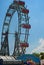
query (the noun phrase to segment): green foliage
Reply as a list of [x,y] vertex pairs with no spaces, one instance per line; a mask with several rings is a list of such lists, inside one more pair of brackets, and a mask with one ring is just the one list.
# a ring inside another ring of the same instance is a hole
[[34,56],[39,57],[41,55],[38,53],[33,53]]
[[41,54],[37,53],[33,53],[33,55],[40,58],[40,59],[44,59],[44,52],[39,53]]
[[40,58],[43,59],[44,59],[44,52],[41,52],[40,54]]
[[40,55],[44,55],[44,52],[41,52]]

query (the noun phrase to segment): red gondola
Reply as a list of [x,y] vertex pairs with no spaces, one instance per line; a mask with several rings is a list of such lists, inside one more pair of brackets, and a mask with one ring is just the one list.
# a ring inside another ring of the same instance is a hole
[[26,28],[30,29],[31,27],[31,25],[29,24],[22,24],[23,29],[24,28]]
[[20,1],[14,1],[14,3],[17,3],[19,5],[23,5],[24,7],[25,3],[26,2]]
[[14,6],[11,6],[8,8],[13,9],[14,9]]
[[11,16],[11,14],[9,13],[7,13],[6,16]]
[[14,0],[14,3],[18,3],[19,2]]
[[29,44],[27,43],[20,43],[20,46],[23,47],[29,47]]
[[29,10],[27,9],[22,9],[22,12],[28,14],[29,12]]
[[25,5],[25,2],[21,1],[19,1],[18,4],[21,5]]

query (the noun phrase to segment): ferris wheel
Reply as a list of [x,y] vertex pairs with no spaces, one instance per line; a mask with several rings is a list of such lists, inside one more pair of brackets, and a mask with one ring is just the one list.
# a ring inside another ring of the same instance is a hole
[[[16,11],[18,15],[18,25],[17,23],[18,27],[18,31],[14,31],[16,32],[14,33],[13,34],[15,34],[15,41],[14,48],[13,55],[18,55],[25,54],[26,47],[30,46],[29,45],[28,42],[29,30],[31,27],[31,25],[29,23],[29,15],[28,17],[29,10],[27,8],[26,10],[25,3],[26,2],[14,0],[12,4],[10,5],[8,9],[5,17],[3,26],[2,30],[1,43],[1,47],[2,55],[10,55],[9,51],[9,47],[8,34],[11,34],[13,33],[9,33],[9,29],[11,21],[12,18]],[[24,34],[22,30],[26,30],[24,32]],[[24,38],[21,36],[24,35]],[[23,39],[23,40],[22,41],[22,39]]]

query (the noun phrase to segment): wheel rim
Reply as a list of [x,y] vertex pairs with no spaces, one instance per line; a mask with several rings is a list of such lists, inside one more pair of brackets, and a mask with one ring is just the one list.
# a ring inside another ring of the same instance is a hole
[[[20,3],[20,6],[19,3],[17,3],[17,1],[13,2],[9,7],[6,14],[4,21],[3,28],[2,28],[2,37],[1,37],[1,50],[2,50],[2,53],[3,55],[9,55],[9,44],[8,43],[9,26],[10,26],[10,23],[13,15],[17,11],[18,14],[18,39],[19,39],[19,42],[18,43],[20,44],[21,41],[20,41],[20,37],[22,32],[21,32],[21,28],[23,27],[21,25],[23,20],[26,24],[29,24],[29,17],[28,17],[28,13],[26,13],[26,11],[24,12],[24,11],[22,11],[22,9],[26,9],[24,5],[25,3],[23,3],[23,7],[22,4]],[[29,28],[25,28],[25,38],[23,42],[28,42],[28,34],[29,34]],[[15,49],[15,47],[14,47],[14,52],[13,52],[13,55],[15,52],[16,54],[20,54],[19,48],[17,50]],[[25,51],[23,50],[23,48],[21,48],[22,49],[22,53],[25,53]],[[16,53],[17,50],[18,50],[18,53]],[[23,18],[23,17],[25,17]],[[30,28],[31,28],[31,27]],[[15,51],[16,50],[16,51]]]

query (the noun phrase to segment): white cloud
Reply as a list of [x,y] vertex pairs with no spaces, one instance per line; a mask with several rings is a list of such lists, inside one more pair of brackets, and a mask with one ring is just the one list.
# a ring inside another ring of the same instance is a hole
[[38,53],[43,52],[44,52],[44,39],[42,37],[40,40],[39,38],[38,45],[36,48],[32,50],[32,53],[36,52],[36,53],[40,52]]

